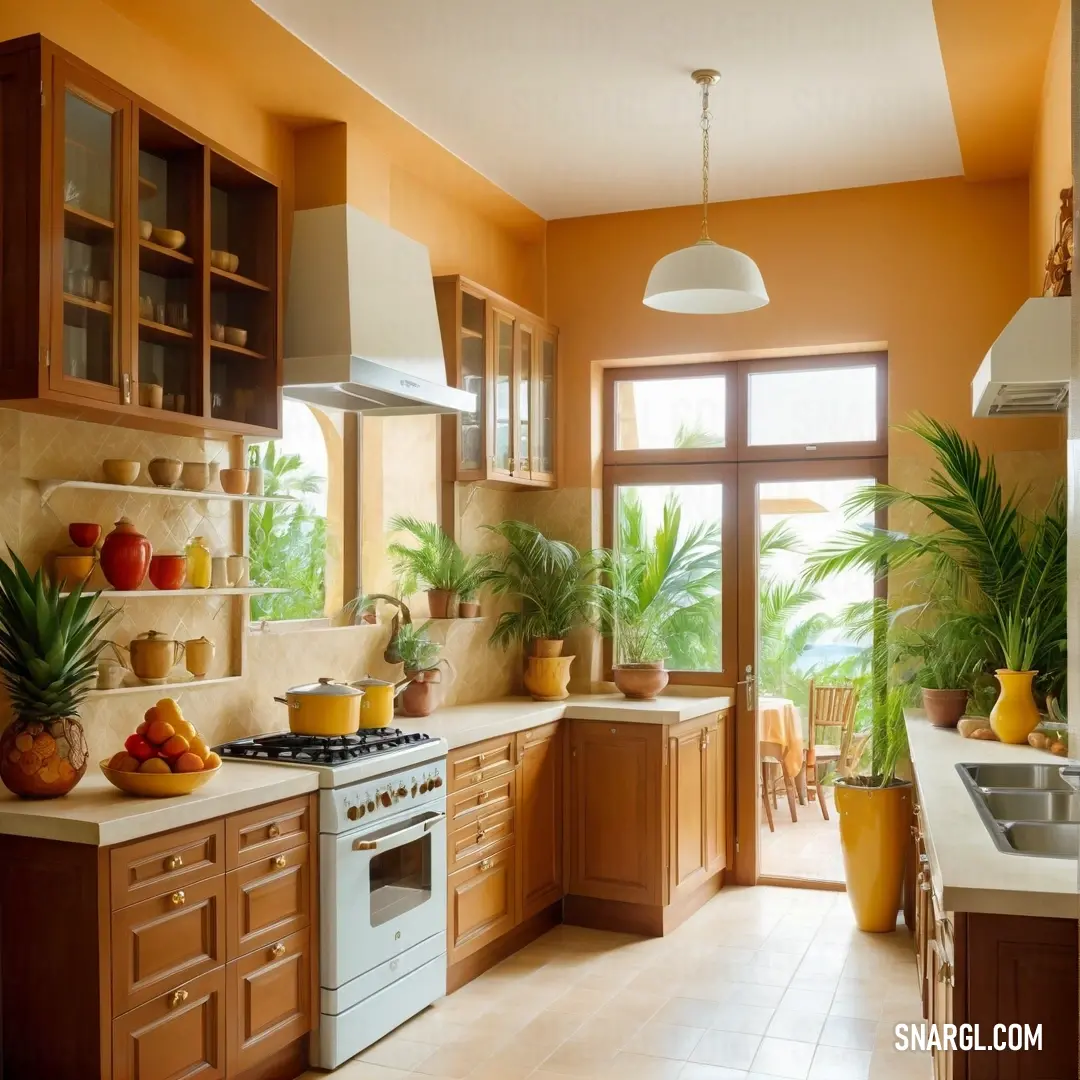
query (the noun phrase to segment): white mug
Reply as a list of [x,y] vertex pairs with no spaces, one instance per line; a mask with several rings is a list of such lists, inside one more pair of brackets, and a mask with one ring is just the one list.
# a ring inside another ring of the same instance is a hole
[[248,583],[249,566],[247,556],[235,554],[228,556],[228,573],[231,585],[237,587],[245,587]]
[[115,660],[103,659],[98,661],[97,672],[97,689],[116,689],[122,685],[125,675],[125,668]]
[[223,589],[228,587],[234,583],[230,581],[229,566],[229,561],[227,557],[223,556],[213,556],[211,566],[211,587],[215,589]]

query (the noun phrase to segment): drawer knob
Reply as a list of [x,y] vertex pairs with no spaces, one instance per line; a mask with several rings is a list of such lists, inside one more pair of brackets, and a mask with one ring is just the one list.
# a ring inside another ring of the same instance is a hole
[[287,857],[283,854],[278,856],[273,860],[273,864],[276,868],[281,869],[285,868],[287,864]]
[[271,823],[268,829],[268,834],[270,838],[277,838],[280,834],[280,826],[276,823]]
[[479,868],[482,873],[490,869],[492,864],[492,859],[482,859],[479,864]]
[[286,951],[286,947],[284,942],[278,942],[271,947],[271,955],[276,959],[284,955]]
[[482,790],[477,796],[478,802],[482,803],[487,801],[490,793],[486,790]]
[[186,902],[186,897],[183,890],[178,890],[171,895],[170,899],[172,904],[176,906],[183,906]]
[[165,861],[165,869],[170,872],[177,870],[183,867],[183,860],[182,855],[176,854],[168,857]]
[[177,989],[170,995],[169,1004],[170,1008],[174,1008],[188,1000],[189,992],[185,989]]
[[486,834],[482,829],[477,831],[476,840],[478,843],[482,841]]

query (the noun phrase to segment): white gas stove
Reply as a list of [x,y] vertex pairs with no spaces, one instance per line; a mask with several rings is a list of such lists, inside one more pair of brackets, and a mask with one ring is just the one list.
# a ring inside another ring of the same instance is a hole
[[362,731],[353,736],[322,738],[287,733],[243,739],[217,748],[222,757],[306,768],[319,773],[321,1021],[317,1046],[312,1047],[313,1064],[331,1069],[357,1054],[444,994],[446,965],[446,741],[387,728]]

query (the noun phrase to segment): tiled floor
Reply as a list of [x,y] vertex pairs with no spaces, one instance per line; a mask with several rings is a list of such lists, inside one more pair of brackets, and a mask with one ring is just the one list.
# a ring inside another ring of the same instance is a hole
[[854,927],[846,894],[763,887],[725,890],[667,939],[647,939],[561,926],[425,1012],[332,1074],[338,1080],[458,1080],[548,1080],[571,1077],[589,1080],[751,1080],[781,1077],[793,1080],[926,1080],[930,1075],[929,1057],[892,1050],[892,1025],[920,1019],[910,934],[864,935]]
[[816,801],[796,806],[798,820],[792,823],[786,799],[782,796],[778,800],[778,809],[774,811],[775,832],[770,832],[763,815],[760,827],[760,849],[761,871],[762,875],[841,882],[845,879],[838,829],[838,817],[833,804],[833,788],[828,785],[823,787],[830,815],[829,820],[825,820]]

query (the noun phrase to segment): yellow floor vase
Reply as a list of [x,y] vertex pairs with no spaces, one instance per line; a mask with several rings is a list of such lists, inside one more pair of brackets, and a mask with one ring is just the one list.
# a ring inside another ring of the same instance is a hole
[[897,782],[887,787],[868,787],[840,782],[834,787],[834,800],[839,817],[840,835],[848,894],[858,927],[863,931],[884,933],[895,930],[905,867],[905,855],[912,818],[910,782]]
[[1015,671],[1000,669],[996,673],[1001,688],[1001,692],[990,713],[990,726],[1001,742],[1012,744],[1025,744],[1028,736],[1040,722],[1041,717],[1032,692],[1032,684],[1037,671]]

